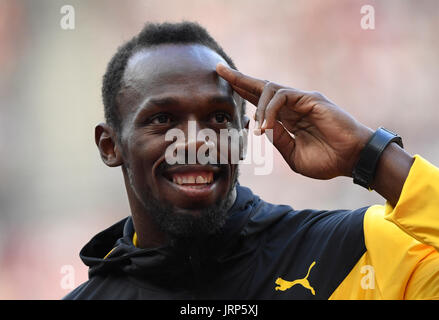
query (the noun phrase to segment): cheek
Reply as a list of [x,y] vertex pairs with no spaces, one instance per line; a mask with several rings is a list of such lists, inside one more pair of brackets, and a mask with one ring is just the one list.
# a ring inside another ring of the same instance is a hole
[[135,184],[136,188],[144,188],[145,184],[151,186],[153,183],[153,171],[154,167],[163,156],[166,149],[167,143],[163,138],[142,136],[136,139],[132,139],[132,141],[128,146],[128,166],[131,173],[132,182]]

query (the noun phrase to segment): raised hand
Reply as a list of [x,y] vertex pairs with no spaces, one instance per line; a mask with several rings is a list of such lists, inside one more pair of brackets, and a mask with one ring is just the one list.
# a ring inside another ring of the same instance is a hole
[[328,179],[338,176],[352,176],[352,170],[358,160],[360,152],[374,132],[360,123],[320,93],[304,91],[251,77],[224,65],[217,64],[217,73],[228,82],[239,95],[257,107],[255,117],[257,124],[256,133],[265,133],[269,128],[273,130],[272,142],[282,155],[291,168],[296,172],[309,177],[319,179]]

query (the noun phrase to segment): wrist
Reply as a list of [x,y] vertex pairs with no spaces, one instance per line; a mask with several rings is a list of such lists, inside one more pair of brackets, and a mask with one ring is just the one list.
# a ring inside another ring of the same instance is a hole
[[374,133],[374,131],[368,127],[361,124],[358,127],[356,134],[357,140],[356,146],[353,151],[352,153],[352,157],[350,162],[351,164],[348,169],[346,176],[353,178],[353,171],[360,158],[361,153],[362,151],[370,140]]
[[379,161],[385,150],[391,142],[395,142],[402,148],[403,146],[401,137],[394,133],[384,128],[380,127],[374,133],[360,153],[359,159],[352,172],[353,182],[371,190],[373,181],[375,176]]
[[404,184],[415,159],[396,143],[390,143],[388,147],[384,151],[378,162],[374,179],[373,179],[371,187],[382,196],[394,207],[398,201]]

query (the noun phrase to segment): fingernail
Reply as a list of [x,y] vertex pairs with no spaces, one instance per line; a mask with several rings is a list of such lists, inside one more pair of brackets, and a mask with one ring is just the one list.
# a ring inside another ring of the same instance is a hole
[[266,127],[266,120],[265,118],[262,124],[262,127],[260,128],[265,129]]

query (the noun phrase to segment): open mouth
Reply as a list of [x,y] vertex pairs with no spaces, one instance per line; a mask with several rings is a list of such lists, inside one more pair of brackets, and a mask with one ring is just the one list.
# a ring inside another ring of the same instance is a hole
[[213,181],[213,173],[211,172],[195,172],[193,173],[176,173],[172,175],[172,182],[177,184],[180,185],[184,185],[191,186],[193,185],[198,186],[196,185],[211,184]]
[[205,165],[175,165],[168,168],[163,172],[163,176],[170,182],[176,186],[181,188],[206,188],[212,186],[217,181],[221,174],[221,170],[219,166]]
[[204,165],[200,164],[181,164],[170,165],[163,161],[157,169],[156,174],[160,197],[174,206],[180,208],[191,210],[196,210],[212,205],[227,194],[230,184],[231,167],[227,164],[208,164]]

